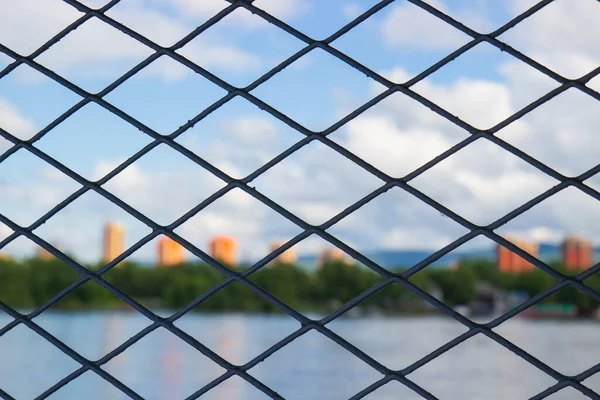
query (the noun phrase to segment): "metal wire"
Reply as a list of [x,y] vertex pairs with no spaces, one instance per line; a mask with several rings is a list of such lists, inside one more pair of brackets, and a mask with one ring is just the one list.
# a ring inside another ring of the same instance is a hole
[[[499,36],[533,15],[555,0],[543,0],[491,33],[482,34],[466,26],[424,1],[406,0],[469,36],[472,40],[436,63],[402,84],[392,82],[330,45],[370,17],[392,4],[395,0],[383,0],[324,40],[315,40],[254,5],[252,0],[227,0],[229,5],[172,46],[164,48],[105,14],[121,0],[112,0],[102,8],[92,9],[76,0],[62,0],[84,14],[28,56],[21,55],[0,43],[0,51],[15,60],[0,72],[0,80],[23,63],[82,97],[80,101],[28,140],[21,140],[0,128],[0,135],[14,145],[0,156],[0,164],[21,148],[59,169],[82,187],[29,226],[22,227],[0,213],[0,221],[13,230],[13,234],[0,242],[0,249],[21,236],[28,238],[83,275],[36,310],[23,315],[0,301],[0,309],[15,319],[0,330],[1,337],[19,324],[24,324],[80,364],[79,368],[37,397],[43,400],[87,371],[92,371],[133,399],[143,398],[101,367],[158,327],[165,328],[225,369],[225,373],[187,398],[195,399],[236,374],[272,398],[283,397],[249,374],[248,370],[307,332],[315,330],[331,339],[382,374],[382,378],[351,397],[358,400],[391,381],[398,381],[426,399],[437,398],[410,379],[410,374],[474,335],[483,334],[553,378],[557,382],[531,399],[543,399],[569,385],[591,399],[600,399],[599,395],[580,382],[600,371],[600,363],[575,376],[561,374],[492,330],[525,309],[564,288],[572,286],[600,301],[600,294],[582,282],[600,269],[600,263],[574,277],[565,275],[498,235],[495,230],[546,199],[571,186],[598,200],[600,193],[582,182],[600,172],[600,164],[576,177],[565,176],[496,136],[499,131],[570,88],[575,88],[597,100],[600,94],[585,85],[600,72],[600,67],[578,79],[568,79],[499,40]],[[458,313],[409,281],[411,276],[480,234],[512,251],[555,278],[559,282],[487,324],[478,324]],[[476,140],[487,140],[516,156],[558,182],[555,186],[486,226],[476,225],[411,186],[411,181]],[[559,83],[558,87],[487,130],[477,129],[410,88],[481,42],[489,43]],[[392,283],[400,284],[468,328],[466,332],[401,370],[390,370],[329,329],[326,325]],[[400,274],[392,273],[330,234],[326,231],[353,212],[394,187],[401,188],[467,229],[468,233]],[[469,137],[400,179],[388,175],[328,138],[329,135],[394,93],[401,93],[420,103],[467,132]],[[310,319],[287,305],[247,278],[285,251],[314,233],[382,276],[383,280],[320,320]],[[309,224],[249,185],[255,179],[312,141],[318,141],[347,158],[382,181],[383,185],[319,226]],[[249,93],[317,47],[386,87],[384,91],[323,131],[315,133]],[[186,313],[233,282],[239,282],[298,321],[301,327],[244,365],[233,365],[173,324]],[[232,271],[174,232],[177,227],[235,188],[242,190],[301,228],[301,233],[244,271]],[[305,136],[304,138],[243,179],[235,179],[179,144],[175,139],[216,110],[239,95]],[[307,45],[244,88],[235,87],[175,52],[241,6],[303,42]],[[103,275],[160,234],[171,238],[227,277],[168,318],[160,317],[105,280]],[[167,145],[227,183],[224,187],[194,207],[170,225],[160,225],[103,188],[105,184],[161,143]],[[107,95],[161,56],[168,56],[225,90],[227,94],[169,135],[161,135],[104,99]],[[118,257],[97,271],[90,271],[36,235],[33,231],[89,190],[96,192],[153,230]],[[33,319],[88,281],[95,282],[151,320],[151,324],[99,360],[88,360],[35,323]],[[88,180],[32,145],[88,103],[95,103],[147,134],[154,140],[96,182]],[[91,18],[96,18],[153,50],[153,54],[98,93],[90,93],[34,60]],[[0,389],[0,398],[13,399],[8,393]]]

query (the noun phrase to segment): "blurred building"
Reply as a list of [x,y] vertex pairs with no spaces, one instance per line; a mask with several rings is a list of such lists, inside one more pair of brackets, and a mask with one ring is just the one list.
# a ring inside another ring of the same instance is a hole
[[13,259],[13,258],[10,254],[4,253],[0,253],[0,261],[12,261]]
[[233,266],[237,264],[236,253],[236,242],[234,238],[227,236],[218,236],[211,239],[209,243],[209,255],[216,260],[226,265]]
[[163,235],[158,241],[157,250],[157,264],[161,266],[171,266],[175,265],[180,264],[184,261],[184,255],[183,248],[181,245],[170,238]]
[[320,267],[329,262],[333,262],[335,261],[342,262],[348,265],[352,265],[352,261],[341,249],[335,248],[329,248],[323,250],[320,255],[318,265]]
[[593,256],[594,252],[592,243],[588,240],[573,236],[568,236],[563,242],[561,247],[562,253],[562,261],[566,268],[570,270],[584,270],[592,266],[593,262]]
[[40,246],[38,246],[36,250],[36,258],[40,260],[48,261],[53,259],[55,257],[49,251],[44,248]]
[[[504,273],[519,273],[532,271],[534,267],[532,263],[529,262],[517,254],[498,244],[496,250],[497,263],[498,269]],[[506,237],[504,238],[526,252],[535,257],[537,257],[539,253],[539,245],[526,241],[510,237]]]
[[103,261],[106,263],[110,262],[123,253],[124,249],[124,229],[121,225],[113,223],[108,223],[104,225],[103,246]]
[[[295,249],[293,247],[286,250],[274,259],[272,263],[274,264],[278,263],[285,264],[295,264],[297,261],[297,257]],[[269,252],[273,252],[282,246],[285,242],[271,242],[269,245]]]

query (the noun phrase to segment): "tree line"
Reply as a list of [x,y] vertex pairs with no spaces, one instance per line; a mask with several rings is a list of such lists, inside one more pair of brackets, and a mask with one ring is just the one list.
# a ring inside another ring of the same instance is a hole
[[[333,261],[314,271],[308,271],[298,266],[282,264],[269,265],[248,276],[249,280],[290,306],[300,310],[319,312],[337,308],[383,280],[381,276],[366,268]],[[179,309],[227,278],[214,268],[203,264],[189,263],[168,267],[144,267],[128,261],[103,274],[104,279],[144,305],[154,308]],[[484,282],[504,292],[519,292],[532,297],[558,281],[539,269],[519,274],[500,273],[492,260],[464,260],[453,270],[428,267],[411,276],[408,280],[419,288],[436,295],[450,306],[465,305],[476,299],[478,283]],[[19,261],[0,260],[0,301],[16,309],[25,310],[39,307],[82,276],[59,260],[28,259]],[[275,312],[278,308],[242,283],[234,281],[200,303],[194,310],[206,312],[232,311]],[[432,307],[400,283],[391,283],[361,303],[360,307],[392,312],[413,313],[435,311]],[[60,300],[54,307],[58,309],[91,309],[129,307],[95,282],[88,281]],[[572,287],[567,287],[544,299],[543,303],[574,304],[583,313],[589,313],[598,306],[594,299]],[[600,276],[593,275],[583,283],[600,292]],[[567,272],[559,263],[553,263],[554,269]],[[89,270],[97,270],[100,266],[90,265]],[[402,267],[393,272],[402,272]]]

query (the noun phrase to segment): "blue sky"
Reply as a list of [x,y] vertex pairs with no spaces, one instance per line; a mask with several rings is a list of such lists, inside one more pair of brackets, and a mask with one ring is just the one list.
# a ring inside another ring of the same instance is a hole
[[[416,85],[413,89],[476,127],[489,128],[559,85],[491,45],[481,44]],[[398,0],[331,44],[337,49],[396,83],[406,81],[469,41],[469,37],[406,1]],[[484,220],[489,214],[498,217],[557,183],[494,146],[481,145],[462,152],[415,180],[415,186],[466,217]],[[466,133],[401,94],[395,94],[330,136],[333,140],[387,172],[400,177],[466,137]],[[322,50],[313,50],[251,93],[312,131],[322,131],[382,91],[379,84]],[[323,222],[383,183],[325,147],[315,143],[256,180],[256,187],[301,217]],[[302,138],[301,134],[241,98],[235,98],[179,137],[176,141],[236,178],[245,176]],[[243,87],[303,47],[304,43],[240,8],[177,52],[234,86]],[[104,98],[160,134],[169,134],[226,94],[224,90],[164,55]],[[160,223],[170,223],[224,184],[166,146],[160,146],[106,185],[107,189]],[[559,0],[499,38],[567,77],[578,77],[600,64],[600,48],[591,38],[600,9],[593,0],[572,4]],[[87,178],[96,180],[151,141],[150,137],[95,104],[87,104],[34,145]],[[568,117],[544,107],[498,134],[502,138],[567,174],[580,173],[600,162],[593,135],[598,105],[591,97],[582,94],[562,107],[560,98],[553,101]],[[152,50],[93,18],[39,57],[37,61],[86,90],[96,93],[150,55]],[[438,211],[415,206],[412,201],[383,196],[335,228],[335,235],[358,249],[388,248],[438,248],[460,236],[463,227],[443,227]],[[183,225],[180,233],[203,249],[210,234],[228,233],[240,238],[240,252],[262,257],[270,240],[290,239],[299,229],[240,192],[199,214],[197,223]],[[29,138],[79,101],[81,97],[28,67],[21,66],[0,81],[0,127],[20,138]],[[0,200],[0,212],[22,224],[30,223],[79,186],[21,150],[0,165],[0,192],[9,193]],[[161,45],[170,46],[227,5],[217,0],[200,3],[186,0],[123,0],[107,14]],[[129,246],[146,232],[145,227],[102,199],[89,196],[74,203],[40,230],[50,242],[59,242],[82,258],[94,259],[98,257],[101,224],[106,220],[119,220],[127,226]],[[0,43],[23,55],[29,54],[81,14],[61,1],[39,3],[31,0],[7,7],[9,0],[0,0],[0,6],[11,11],[0,17]],[[255,5],[270,12],[314,39],[324,39],[377,1],[354,1],[256,0]],[[549,216],[541,204],[532,215],[507,225],[506,230],[534,240],[556,241],[569,232],[600,238],[587,222],[596,203],[576,193],[575,200],[563,200],[568,204],[585,203],[579,223],[556,211]],[[435,1],[430,4],[476,30],[492,31],[536,1]],[[22,240],[7,246],[7,253],[25,254],[33,248]],[[305,242],[298,251],[313,253],[325,245]],[[152,258],[154,250],[148,246],[139,257]],[[0,52],[0,69],[11,61]],[[581,132],[577,140],[568,138],[572,129]],[[97,8],[103,2],[90,0],[84,3]],[[547,132],[544,146],[540,146],[540,132]],[[0,151],[9,146],[0,138]],[[588,85],[597,91],[598,79]]]

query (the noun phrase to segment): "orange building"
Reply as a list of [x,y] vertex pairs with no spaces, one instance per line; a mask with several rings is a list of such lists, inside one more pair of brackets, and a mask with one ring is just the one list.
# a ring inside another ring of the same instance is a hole
[[584,270],[592,266],[593,262],[593,256],[594,252],[592,243],[588,240],[587,240],[573,236],[569,236],[564,241],[562,245],[562,261],[566,268],[570,270]]
[[319,260],[319,266],[323,266],[325,264],[329,262],[338,261],[342,262],[348,265],[352,265],[352,261],[348,257],[341,249],[335,248],[329,248],[322,251]]
[[209,245],[209,255],[216,260],[224,264],[228,265],[233,266],[237,264],[236,253],[236,242],[234,238],[227,236],[217,236],[210,240]]
[[[498,245],[496,250],[497,264],[499,270],[504,273],[519,273],[532,271],[535,266],[517,254],[502,246]],[[505,239],[509,241],[531,255],[537,258],[539,251],[539,245],[522,240],[506,237]]]
[[159,239],[157,249],[158,257],[158,265],[163,266],[171,266],[176,265],[182,263],[184,259],[183,252],[183,247],[178,243],[168,237],[164,236]]
[[[284,264],[295,264],[297,261],[297,256],[294,248],[293,247],[286,250],[274,259],[272,263],[275,264],[279,263]],[[274,252],[285,243],[281,242],[272,242],[269,246],[270,252]]]
[[103,261],[106,263],[110,262],[123,253],[124,249],[124,228],[120,225],[113,223],[108,223],[104,225],[103,248]]
[[48,261],[53,259],[55,257],[49,251],[44,248],[40,246],[38,246],[36,252],[36,258],[40,260]]

